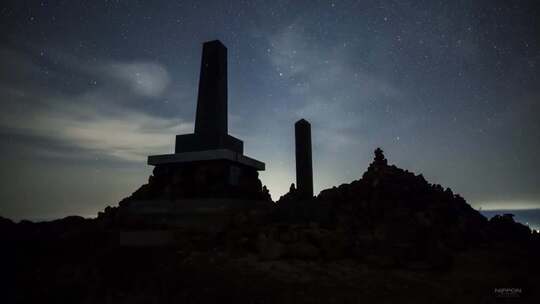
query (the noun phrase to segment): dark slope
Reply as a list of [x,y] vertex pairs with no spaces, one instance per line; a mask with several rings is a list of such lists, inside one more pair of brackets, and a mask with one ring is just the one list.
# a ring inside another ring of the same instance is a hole
[[[514,222],[510,215],[501,215],[489,221],[468,205],[463,198],[440,186],[428,183],[423,177],[387,164],[381,150],[377,150],[374,161],[359,180],[322,191],[318,196],[308,200],[297,200],[294,188],[275,204],[259,208],[247,201],[237,205],[234,200],[227,201],[236,207],[225,210],[206,208],[199,213],[189,210],[206,221],[204,225],[187,228],[180,219],[172,224],[151,218],[144,222],[144,212],[134,221],[129,221],[130,213],[121,213],[123,207],[110,207],[96,219],[90,220],[74,216],[50,222],[36,223],[25,221],[17,223],[0,218],[0,242],[4,245],[1,254],[4,303],[74,302],[95,303],[214,303],[218,302],[257,303],[357,303],[361,302],[450,303],[490,303],[510,295],[517,302],[535,303],[539,295],[535,288],[539,282],[535,275],[540,269],[538,259],[540,239],[528,227]],[[122,233],[139,229],[169,231],[175,242],[159,247],[127,247],[121,245]],[[121,204],[137,209],[133,197]],[[159,200],[157,204],[164,205],[187,202]],[[219,219],[220,225],[212,222]]]

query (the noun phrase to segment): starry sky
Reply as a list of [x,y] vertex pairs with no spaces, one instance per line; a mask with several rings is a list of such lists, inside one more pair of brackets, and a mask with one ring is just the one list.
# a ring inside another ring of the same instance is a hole
[[382,147],[390,163],[425,176],[428,181],[446,186],[463,195],[474,208],[540,208],[540,70],[540,10],[537,1],[490,0],[486,1],[197,1],[3,1],[0,5],[0,216],[14,218],[45,219],[74,214],[93,216],[107,205],[113,205],[146,182],[152,168],[146,165],[146,155],[171,153],[174,148],[174,135],[193,132],[202,42],[219,38],[229,49],[229,133],[245,141],[245,154],[265,162],[268,169],[260,175],[276,201],[295,180],[294,153],[294,122],[303,117],[312,123],[315,192],[359,178],[370,163],[376,146]]

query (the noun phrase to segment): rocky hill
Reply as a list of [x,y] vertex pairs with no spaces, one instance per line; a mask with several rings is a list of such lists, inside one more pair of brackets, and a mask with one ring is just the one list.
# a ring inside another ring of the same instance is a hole
[[[540,282],[531,274],[539,271],[540,238],[527,227],[514,221],[511,215],[501,215],[488,220],[468,205],[462,197],[441,186],[428,183],[423,177],[388,164],[381,149],[376,149],[374,160],[359,180],[323,191],[312,199],[298,200],[294,187],[275,203],[266,200],[154,200],[136,201],[146,190],[140,190],[120,206],[109,207],[95,219],[72,217],[50,222],[34,223],[26,221],[17,223],[0,218],[0,240],[2,244],[2,284],[7,303],[64,302],[106,303],[161,302],[203,303],[227,302],[270,303],[311,303],[406,302],[417,303],[490,302],[509,296],[524,302],[532,302],[540,296],[534,287]],[[166,240],[146,245],[141,240],[148,237]],[[125,242],[126,235],[141,242]]]

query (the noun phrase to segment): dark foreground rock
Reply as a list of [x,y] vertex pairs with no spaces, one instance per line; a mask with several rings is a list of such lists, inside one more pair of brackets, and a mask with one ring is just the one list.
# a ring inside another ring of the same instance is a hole
[[354,303],[368,302],[403,303],[491,303],[506,301],[535,303],[540,295],[537,290],[540,246],[539,236],[526,226],[515,222],[510,214],[498,216],[489,221],[468,205],[463,198],[440,186],[429,184],[423,177],[387,164],[382,151],[378,150],[374,161],[360,180],[324,191],[311,200],[297,199],[294,188],[276,203],[265,200],[152,198],[134,195],[117,207],[109,207],[95,219],[72,217],[50,222],[36,223],[25,221],[18,223],[0,218],[0,230],[3,303],[79,302],[90,303]]

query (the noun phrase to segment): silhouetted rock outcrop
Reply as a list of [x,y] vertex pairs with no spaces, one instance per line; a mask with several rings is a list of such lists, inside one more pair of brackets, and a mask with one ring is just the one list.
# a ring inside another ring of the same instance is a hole
[[[302,202],[295,199],[295,189],[291,186],[291,191],[280,198],[274,217],[279,222],[299,225],[317,222],[326,234],[337,240],[343,240],[344,255],[363,258],[386,265],[401,265],[409,267],[447,267],[451,264],[453,252],[470,248],[478,248],[499,239],[527,241],[533,238],[528,228],[506,217],[488,220],[468,204],[462,197],[439,185],[428,183],[423,177],[389,164],[381,149],[377,147],[374,159],[361,179],[322,191],[317,197],[310,201]],[[306,237],[306,239],[321,250],[321,245]],[[302,231],[301,226],[296,226],[296,231]]]
[[[454,252],[483,246],[492,242],[514,239],[528,242],[532,237],[530,230],[507,216],[488,220],[469,205],[462,197],[439,185],[428,183],[423,177],[389,164],[382,150],[378,147],[373,161],[360,179],[350,183],[324,190],[316,197],[310,200],[298,198],[295,184],[291,185],[289,193],[282,196],[276,204],[256,205],[248,200],[241,204],[234,200],[209,203],[202,199],[175,202],[174,198],[191,197],[185,191],[197,191],[189,178],[158,177],[163,173],[155,172],[149,183],[121,202],[119,208],[108,207],[99,217],[100,224],[111,227],[163,229],[169,227],[184,227],[181,221],[175,220],[175,216],[190,217],[202,227],[208,225],[221,237],[220,241],[235,250],[253,252],[268,260],[294,258],[309,259],[347,257],[371,260],[384,265],[399,265],[417,267],[449,267]],[[258,193],[260,202],[269,201],[268,190],[257,183],[254,193]],[[171,214],[160,213],[158,218],[137,211],[154,206],[154,211],[160,208]],[[173,187],[162,181],[177,180],[179,184]],[[198,210],[205,210],[203,216],[197,217],[201,214]],[[250,192],[244,189],[238,193]],[[175,214],[176,207],[181,213]]]
[[[165,195],[159,177],[121,202],[119,207],[108,207],[95,219],[69,217],[56,221],[37,223],[26,221],[16,223],[0,218],[3,261],[19,261],[15,266],[5,262],[7,282],[26,288],[24,293],[7,294],[7,298],[23,303],[59,299],[92,303],[113,302],[161,302],[165,301],[213,303],[219,300],[214,295],[245,303],[262,294],[261,302],[275,303],[280,302],[311,303],[324,299],[334,299],[338,302],[355,303],[360,298],[375,302],[389,292],[408,302],[418,303],[427,297],[429,303],[455,299],[471,299],[475,302],[488,302],[497,295],[485,292],[503,286],[515,286],[523,290],[522,297],[534,297],[537,280],[528,274],[537,272],[540,268],[536,258],[540,250],[540,237],[526,226],[515,222],[511,214],[496,216],[489,221],[468,205],[462,197],[441,186],[428,183],[423,177],[388,164],[381,149],[376,149],[374,160],[359,180],[323,191],[311,200],[299,199],[294,186],[275,204],[268,200],[214,199],[169,199],[176,189]],[[298,294],[298,290],[307,290],[311,293]],[[269,193],[258,185],[260,193]],[[289,290],[283,287],[295,284]]]
[[360,180],[334,188],[322,191],[315,201],[320,202],[331,202],[336,218],[337,224],[362,233],[370,233],[375,240],[413,244],[428,243],[441,243],[448,247],[459,248],[485,240],[487,220],[477,211],[472,208],[462,197],[439,185],[429,184],[422,175],[417,175],[392,165],[388,165],[381,149],[375,150],[375,158]]
[[531,229],[527,226],[520,223],[513,221],[514,214],[505,214],[501,215],[496,215],[489,220],[489,231],[490,235],[494,241],[499,242],[520,242],[527,241],[531,239],[532,233]]

